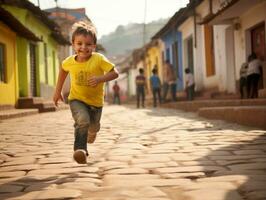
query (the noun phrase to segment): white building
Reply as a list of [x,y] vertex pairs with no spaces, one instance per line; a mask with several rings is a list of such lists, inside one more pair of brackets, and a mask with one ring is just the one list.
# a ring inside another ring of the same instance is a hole
[[[214,25],[213,33],[214,35],[215,59],[215,64],[217,72],[219,84],[219,90],[228,92],[229,93],[234,93],[238,92],[237,85],[239,78],[239,71],[242,63],[246,61],[251,52],[255,52],[260,59],[265,63],[266,57],[265,32],[266,10],[266,0],[216,0],[205,0],[203,4],[208,5],[209,13],[202,17],[203,19],[202,24]],[[263,85],[263,81],[260,82],[260,89],[265,88],[265,77],[264,79],[264,88]],[[264,63],[264,78],[265,76],[265,65]]]
[[[266,0],[260,0],[193,0],[188,6],[193,2],[191,10],[192,14],[188,16],[186,20],[177,28],[182,34],[182,43],[183,65],[183,69],[190,67],[194,73],[196,85],[196,90],[201,91],[212,91],[230,94],[238,94],[239,71],[242,63],[246,61],[251,52],[255,52],[260,59],[265,63],[266,57],[265,32],[266,10]],[[266,68],[264,63],[264,87],[262,81],[260,83],[260,89],[266,88],[266,81],[265,74]],[[194,5],[195,10],[192,9]]]

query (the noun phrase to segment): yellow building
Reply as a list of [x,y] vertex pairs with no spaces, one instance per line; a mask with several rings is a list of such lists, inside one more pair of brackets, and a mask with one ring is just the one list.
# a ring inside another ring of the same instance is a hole
[[58,45],[68,45],[69,43],[62,35],[57,25],[46,16],[46,14],[37,7],[27,1],[13,0],[15,1],[5,1],[0,4],[0,106],[13,106],[20,107],[19,102],[20,99],[39,97],[51,98],[54,88],[59,67],[59,62],[57,54]]
[[156,67],[158,71],[158,75],[161,81],[164,79],[162,79],[163,71],[162,72],[163,68],[162,49],[162,45],[164,45],[158,40],[153,40],[145,46],[145,75],[148,81],[148,89],[150,92],[150,84],[149,79],[152,75],[152,69]]
[[8,105],[12,104],[14,105],[18,96],[17,74],[16,52],[16,33],[10,29],[7,25],[0,21],[0,90],[1,92],[0,105]]

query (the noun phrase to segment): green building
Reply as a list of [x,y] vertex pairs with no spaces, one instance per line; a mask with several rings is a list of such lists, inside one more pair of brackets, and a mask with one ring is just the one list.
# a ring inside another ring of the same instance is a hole
[[19,98],[24,97],[43,97],[47,99],[51,99],[59,70],[58,48],[62,45],[70,45],[69,41],[61,34],[59,26],[47,17],[46,13],[38,7],[26,0],[14,0],[10,1],[0,0],[0,73],[0,105],[16,105]]

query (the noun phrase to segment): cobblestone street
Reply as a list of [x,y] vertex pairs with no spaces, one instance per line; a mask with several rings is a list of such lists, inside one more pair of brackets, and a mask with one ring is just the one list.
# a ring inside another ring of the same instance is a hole
[[73,121],[69,110],[33,115],[19,118],[0,121],[0,200],[13,199],[33,200],[62,199],[117,200],[266,200],[266,131],[224,122],[208,120],[200,118],[193,113],[188,113],[176,110],[162,109],[136,109],[132,106],[106,106],[103,111],[102,126],[95,143],[88,147],[89,152],[88,165],[78,165],[72,160],[73,146]]

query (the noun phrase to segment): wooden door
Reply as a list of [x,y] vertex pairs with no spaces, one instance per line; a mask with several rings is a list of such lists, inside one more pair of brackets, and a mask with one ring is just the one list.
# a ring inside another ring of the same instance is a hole
[[191,36],[187,41],[187,59],[188,67],[190,70],[193,75],[194,73],[194,65],[193,50],[193,39]]
[[[266,49],[265,40],[265,23],[262,23],[251,30],[251,38],[252,48],[252,52],[256,53],[257,57],[262,61],[266,61],[266,52],[265,47]],[[263,87],[263,79],[265,71],[262,70],[261,79],[260,77],[259,84],[259,89],[262,89]]]
[[173,64],[174,67],[176,72],[176,76],[179,77],[179,72],[178,57],[178,45],[177,41],[173,43],[172,46],[172,50]]
[[256,54],[260,60],[265,61],[266,59],[265,41],[265,25],[264,23],[260,25],[251,30],[252,48],[252,52],[256,53]]
[[214,43],[213,30],[213,26],[205,25],[204,28],[205,46],[205,50],[206,68],[206,75],[207,77],[215,75],[215,65],[214,48]]

